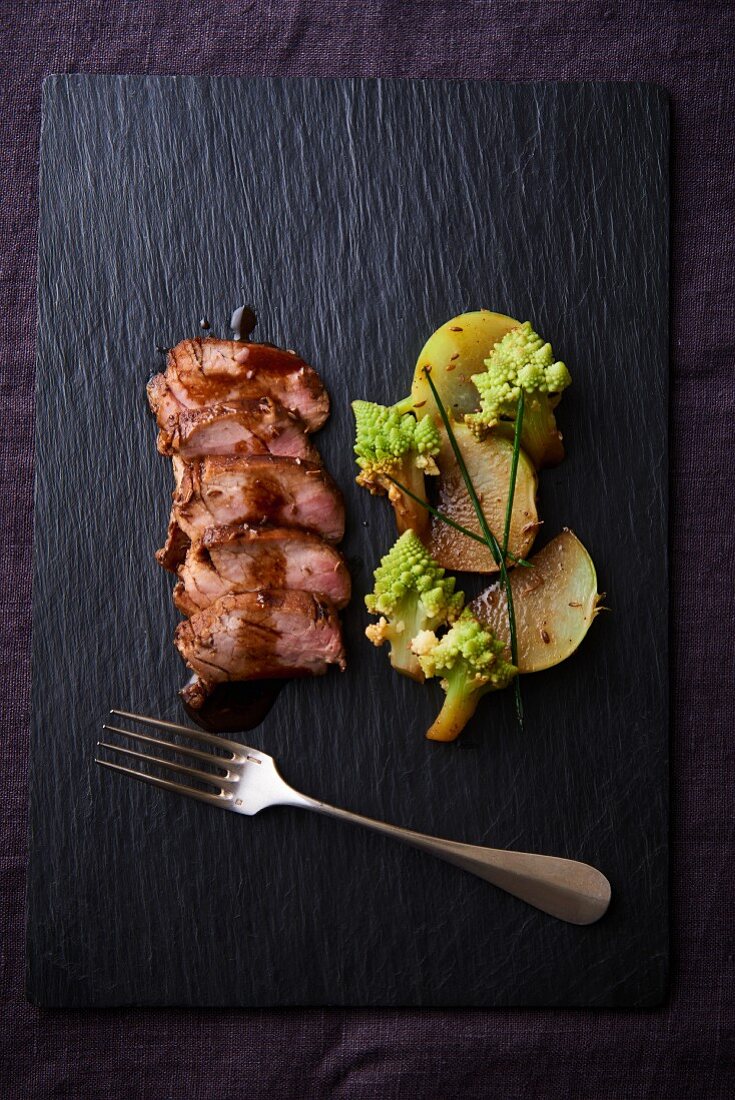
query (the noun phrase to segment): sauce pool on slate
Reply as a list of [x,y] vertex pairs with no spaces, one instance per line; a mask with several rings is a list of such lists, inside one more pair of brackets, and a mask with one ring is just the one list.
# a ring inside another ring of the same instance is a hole
[[229,682],[217,686],[206,699],[202,707],[195,709],[184,702],[185,713],[200,727],[212,733],[235,733],[253,729],[262,722],[270,710],[283,687],[288,683],[288,679]]

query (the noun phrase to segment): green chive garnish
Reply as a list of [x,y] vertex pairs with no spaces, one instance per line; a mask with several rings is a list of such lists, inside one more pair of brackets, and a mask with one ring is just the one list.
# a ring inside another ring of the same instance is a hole
[[[507,600],[511,655],[512,663],[517,666],[517,646],[516,627],[512,591],[507,571],[505,553],[510,526],[509,517],[512,513],[512,508],[518,459],[517,453],[520,449],[520,425],[522,421],[522,408],[520,400],[516,418],[516,429],[514,435],[514,453],[515,462],[511,462],[511,491],[506,512],[506,530],[504,534],[505,550],[501,548],[495,536],[490,529],[482,507],[452,428],[449,417],[432,379],[430,369],[424,366],[424,372],[439,412],[475,512],[486,543],[499,569]],[[519,726],[523,728],[523,711],[519,679],[517,675],[514,680],[516,714]]]

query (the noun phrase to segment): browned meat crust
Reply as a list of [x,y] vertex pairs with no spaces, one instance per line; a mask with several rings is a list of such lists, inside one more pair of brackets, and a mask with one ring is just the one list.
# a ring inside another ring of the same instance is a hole
[[159,564],[168,571],[176,573],[185,560],[187,552],[190,546],[190,539],[181,528],[172,514],[169,522],[166,539],[163,547],[156,551],[155,556]]

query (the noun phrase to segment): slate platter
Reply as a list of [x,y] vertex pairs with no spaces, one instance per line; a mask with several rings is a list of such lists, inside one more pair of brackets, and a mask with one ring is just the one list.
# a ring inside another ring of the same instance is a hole
[[[41,170],[28,996],[44,1006],[181,1005],[648,1006],[661,1002],[667,981],[667,552],[668,110],[663,92],[641,85],[507,85],[428,82],[75,77],[52,77],[45,83]],[[356,593],[344,616],[349,671],[290,685],[249,742],[275,755],[292,784],[333,803],[437,835],[582,859],[605,870],[615,894],[608,916],[590,929],[565,925],[436,860],[369,833],[306,813],[278,809],[247,820],[98,771],[93,762],[95,740],[111,704],[179,720],[183,668],[170,642],[176,620],[167,576],[152,561],[166,528],[171,472],[156,452],[143,384],[160,363],[154,349],[194,333],[203,315],[225,336],[230,309],[245,299],[257,305],[260,337],[295,348],[319,368],[333,398],[333,414],[317,443],[347,498],[349,521],[345,545]],[[371,566],[394,538],[387,505],[353,486],[351,398],[394,402],[406,392],[417,351],[433,328],[455,313],[481,305],[532,320],[570,367],[575,380],[559,413],[569,458],[542,477],[540,504],[546,538],[569,524],[592,551],[612,612],[597,620],[581,651],[559,668],[524,680],[526,731],[514,724],[512,696],[491,698],[456,745],[432,746],[421,736],[439,705],[439,689],[400,680],[362,636]]]

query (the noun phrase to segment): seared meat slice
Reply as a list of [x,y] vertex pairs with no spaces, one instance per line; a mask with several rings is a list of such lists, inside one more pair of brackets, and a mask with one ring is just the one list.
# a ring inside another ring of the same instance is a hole
[[200,337],[182,341],[169,351],[166,373],[153,376],[147,387],[148,399],[159,426],[165,432],[173,431],[181,410],[202,408],[221,403],[270,397],[300,417],[308,431],[314,431],[323,424],[329,414],[329,398],[317,373],[294,353],[262,344],[220,340],[212,337]]
[[177,453],[186,460],[207,455],[264,454],[303,458],[313,462],[319,462],[318,452],[307,436],[302,421],[278,402],[266,397],[224,404],[216,404],[203,409],[184,410],[180,413],[172,430],[160,430],[158,438],[158,448],[161,454],[171,455]]
[[343,499],[337,486],[322,466],[296,458],[257,455],[253,456],[209,456],[184,465],[174,499],[172,518],[193,542],[202,536],[208,527],[223,525],[254,524],[304,528],[313,530],[329,541],[337,542],[343,537],[345,517]]
[[332,663],[344,669],[345,657],[338,616],[329,601],[301,591],[271,590],[225,596],[178,625],[175,634],[175,644],[186,663],[197,675],[198,681],[184,689],[189,705],[201,706],[208,691],[221,682],[324,674]]
[[327,596],[336,608],[343,607],[349,601],[351,585],[349,573],[342,557],[335,548],[311,532],[285,528],[256,528],[243,525],[236,527],[214,527],[205,531],[202,540],[191,547],[179,572],[179,582],[174,589],[174,598],[177,608],[185,615],[193,614],[225,595],[267,588],[301,590]]

